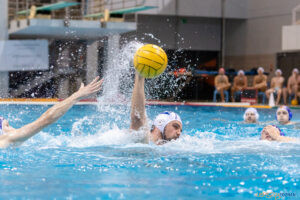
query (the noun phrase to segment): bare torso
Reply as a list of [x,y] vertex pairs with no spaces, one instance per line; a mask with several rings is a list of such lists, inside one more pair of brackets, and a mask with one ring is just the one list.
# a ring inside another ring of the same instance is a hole
[[276,89],[281,89],[283,87],[284,79],[281,75],[280,77],[273,77],[271,81],[271,86]]

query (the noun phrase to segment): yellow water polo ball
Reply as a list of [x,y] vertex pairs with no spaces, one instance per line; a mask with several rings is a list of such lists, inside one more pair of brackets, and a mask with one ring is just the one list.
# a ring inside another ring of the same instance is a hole
[[146,78],[152,78],[157,76],[164,72],[166,68],[168,61],[167,56],[164,50],[158,46],[156,45],[150,44],[146,44],[138,49],[135,54],[134,57],[134,65],[135,69],[139,72],[140,75]]

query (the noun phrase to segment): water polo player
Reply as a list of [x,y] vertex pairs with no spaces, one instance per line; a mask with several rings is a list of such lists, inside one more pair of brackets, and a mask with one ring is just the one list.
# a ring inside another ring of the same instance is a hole
[[172,112],[164,112],[158,115],[155,119],[151,130],[147,129],[146,125],[147,125],[146,113],[145,108],[145,97],[144,86],[145,78],[141,76],[137,71],[135,77],[135,81],[132,95],[131,106],[131,122],[130,129],[135,130],[140,130],[144,131],[146,135],[144,142],[149,142],[149,140],[156,144],[161,144],[166,141],[175,140],[181,135],[182,129],[182,122],[180,118],[176,113]]
[[274,125],[269,125],[265,127],[264,127],[262,131],[261,130],[261,135],[260,139],[263,140],[273,141],[284,142],[288,142],[295,141],[295,139],[294,138],[286,137],[284,133],[281,130],[281,129]]
[[276,114],[276,118],[279,123],[283,125],[288,125],[293,123],[291,121],[292,117],[292,113],[289,107],[285,106],[281,106],[277,109]]
[[254,108],[250,108],[246,109],[246,110],[243,116],[244,120],[244,122],[249,123],[257,123],[259,118],[259,115],[256,109]]
[[77,102],[82,98],[83,98],[96,93],[100,90],[103,80],[99,80],[99,77],[96,77],[91,83],[86,86],[82,84],[79,90],[66,99],[53,106],[44,113],[35,121],[20,128],[16,129],[8,125],[8,121],[1,118],[0,121],[0,148],[4,148],[9,146],[12,144],[18,144],[23,142],[29,138],[33,136],[47,126],[51,124],[57,120],[62,116]]

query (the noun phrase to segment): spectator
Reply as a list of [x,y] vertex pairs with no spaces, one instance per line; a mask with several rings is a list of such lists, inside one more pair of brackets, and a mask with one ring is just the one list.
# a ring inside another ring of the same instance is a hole
[[214,83],[215,81],[215,87],[217,91],[218,91],[221,97],[221,101],[224,102],[225,102],[224,97],[224,91],[228,90],[231,85],[228,80],[228,78],[225,74],[225,72],[224,68],[220,68],[218,74],[215,78]]
[[235,102],[235,98],[234,96],[235,92],[237,92],[241,91],[247,87],[247,77],[246,77],[244,72],[243,70],[239,70],[238,73],[238,75],[234,77],[232,89],[231,87],[231,96],[232,102]]
[[[284,77],[282,75],[282,71],[279,69],[278,68],[275,72],[275,78],[274,76],[271,80],[271,88],[266,91],[266,95],[268,99],[270,98],[270,94],[273,93],[277,95],[276,101],[276,105],[278,105],[280,101],[281,97],[283,93],[283,89]],[[285,96],[287,95],[283,95],[284,99],[284,104],[286,104],[286,100]]]

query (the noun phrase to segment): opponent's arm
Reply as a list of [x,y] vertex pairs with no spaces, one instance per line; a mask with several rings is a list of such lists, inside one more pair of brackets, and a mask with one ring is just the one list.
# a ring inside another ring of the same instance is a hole
[[145,78],[139,75],[137,71],[136,73],[135,76],[135,81],[132,95],[131,104],[131,120],[130,129],[137,130],[145,125],[146,121],[145,101],[144,83],[145,79]]
[[14,129],[10,134],[7,134],[7,137],[8,143],[22,142],[26,140],[34,135],[47,126],[51,124],[57,120],[62,116],[77,102],[81,99],[81,98],[86,97],[99,91],[101,87],[103,80],[99,81],[99,77],[96,77],[91,83],[86,86],[85,87],[82,83],[79,90],[66,99],[53,106],[49,109],[43,114],[35,121],[22,127],[18,129]]

